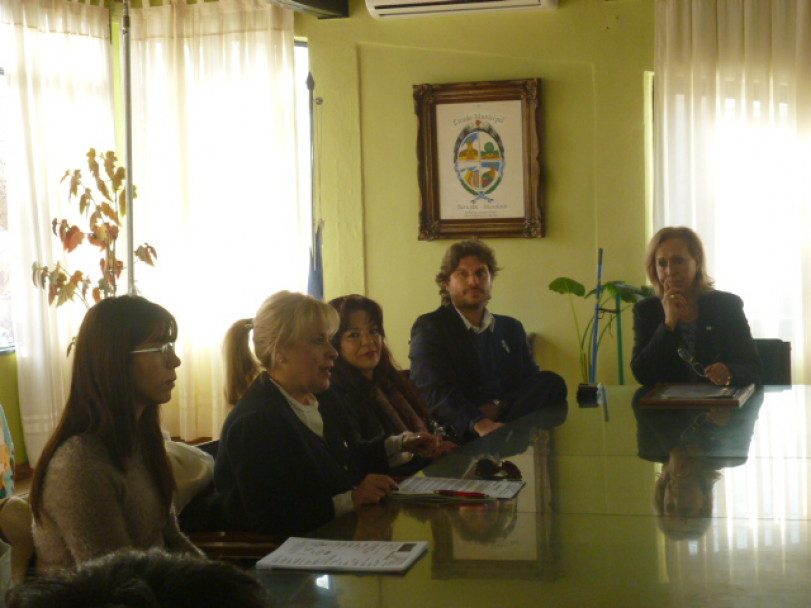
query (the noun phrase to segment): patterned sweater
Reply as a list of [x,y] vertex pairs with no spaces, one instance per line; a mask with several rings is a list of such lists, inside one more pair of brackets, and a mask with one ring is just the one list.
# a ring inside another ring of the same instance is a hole
[[163,508],[158,490],[149,474],[142,456],[138,452],[134,455],[125,474],[116,468],[100,440],[91,434],[71,437],[58,448],[48,466],[43,484],[41,522],[33,524],[33,534],[39,572],[71,567],[122,548],[145,549],[159,547],[196,554],[200,552],[179,530],[174,511]]

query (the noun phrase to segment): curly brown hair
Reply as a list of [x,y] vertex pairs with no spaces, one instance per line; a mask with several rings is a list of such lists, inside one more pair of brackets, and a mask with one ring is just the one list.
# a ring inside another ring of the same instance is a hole
[[453,244],[446,252],[442,260],[440,269],[435,278],[442,300],[442,305],[449,305],[451,301],[446,285],[451,275],[456,269],[463,258],[471,256],[475,256],[487,265],[492,278],[496,277],[501,268],[498,267],[493,249],[478,239],[470,239]]

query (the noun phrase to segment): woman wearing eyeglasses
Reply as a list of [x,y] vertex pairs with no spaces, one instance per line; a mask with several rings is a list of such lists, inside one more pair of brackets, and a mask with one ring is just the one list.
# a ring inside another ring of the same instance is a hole
[[87,312],[76,340],[70,392],[60,420],[36,466],[30,494],[38,572],[71,567],[122,548],[146,549],[156,547],[192,553],[200,553],[179,530],[171,501],[175,485],[159,424],[159,406],[170,399],[180,361],[172,347],[178,331],[175,319],[164,308],[136,295],[104,299]]
[[223,425],[215,468],[215,483],[226,519],[234,529],[270,534],[280,540],[288,536],[304,534],[362,505],[379,502],[397,488],[394,480],[388,475],[389,467],[401,463],[403,451],[431,457],[439,447],[441,439],[428,433],[402,434],[367,442],[359,441],[357,429],[343,402],[329,389],[337,352],[329,341],[338,326],[338,314],[331,306],[303,294],[282,291],[265,300],[253,319],[241,319],[230,328],[225,343],[228,401],[236,404]]
[[688,227],[668,227],[660,230],[649,243],[646,258],[647,273],[658,295],[641,301],[634,307],[634,322],[635,342],[631,366],[636,379],[642,384],[654,384],[660,382],[711,382],[717,385],[743,385],[760,382],[760,363],[743,308],[743,301],[736,295],[713,289],[713,280],[706,274],[704,250],[700,238]]

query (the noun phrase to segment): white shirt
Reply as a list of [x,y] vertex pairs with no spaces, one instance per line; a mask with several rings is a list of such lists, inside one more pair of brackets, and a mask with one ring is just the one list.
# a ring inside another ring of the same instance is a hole
[[467,318],[458,308],[454,307],[454,308],[464,322],[466,329],[471,330],[478,334],[482,333],[487,330],[493,331],[495,323],[495,318],[486,308],[482,317],[482,322],[480,328],[472,324]]
[[[323,439],[323,419],[318,408],[318,402],[313,397],[314,403],[301,403],[293,397],[279,384],[272,377],[271,380],[285,398],[294,413],[307,428]],[[387,437],[384,441],[384,448],[388,459],[389,465],[393,467],[411,460],[412,454],[403,452],[402,446],[405,439],[416,434],[407,431],[397,435]],[[332,497],[334,509],[336,517],[353,510],[354,506],[350,490]]]

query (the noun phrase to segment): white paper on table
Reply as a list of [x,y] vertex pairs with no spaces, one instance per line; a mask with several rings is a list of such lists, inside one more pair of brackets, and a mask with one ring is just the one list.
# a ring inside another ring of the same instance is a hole
[[428,548],[428,541],[404,542],[380,541],[351,541],[331,540],[290,537],[277,549],[257,562],[256,567],[266,569],[276,568],[327,571],[400,572],[407,570]]
[[483,480],[459,479],[435,477],[410,477],[399,483],[398,494],[404,495],[417,494],[430,494],[440,490],[447,490],[465,492],[475,492],[485,494],[490,498],[509,499],[514,498],[525,484],[525,481],[511,480]]

